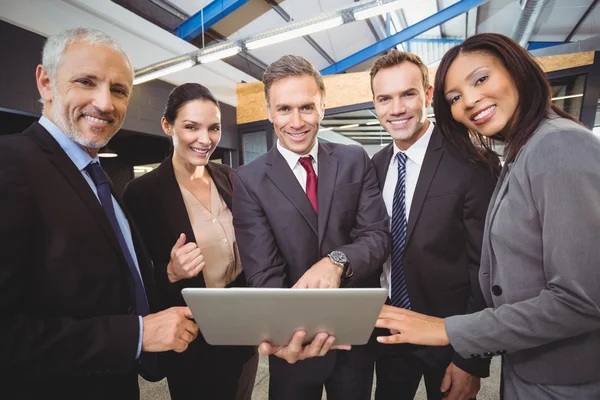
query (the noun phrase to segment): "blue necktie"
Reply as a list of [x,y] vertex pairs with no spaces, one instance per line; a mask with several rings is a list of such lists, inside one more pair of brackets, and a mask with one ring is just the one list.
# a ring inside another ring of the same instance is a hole
[[406,154],[402,152],[397,152],[398,172],[398,178],[393,198],[392,221],[391,231],[392,241],[391,264],[391,305],[399,308],[411,309],[411,306],[404,274],[404,257],[407,234],[407,218],[405,197],[406,185],[406,162],[407,158]]
[[96,186],[100,202],[117,238],[118,242],[128,266],[134,283],[134,287],[136,304],[136,310],[138,315],[144,316],[149,314],[149,306],[145,291],[140,274],[137,269],[121,230],[114,210],[109,182],[105,173],[100,164],[96,162],[91,162],[85,169],[88,173]]
[[[95,184],[100,202],[116,236],[120,247],[130,271],[134,284],[134,288],[136,304],[136,311],[138,315],[145,316],[149,314],[149,306],[142,280],[140,274],[137,269],[117,220],[112,201],[111,190],[108,178],[106,174],[99,163],[92,162],[85,168]],[[140,362],[145,369],[154,377],[157,373],[157,357],[155,353],[148,353],[142,352],[140,356]]]

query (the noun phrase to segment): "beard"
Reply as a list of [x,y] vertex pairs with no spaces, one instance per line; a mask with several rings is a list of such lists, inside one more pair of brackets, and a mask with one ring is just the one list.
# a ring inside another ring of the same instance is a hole
[[107,135],[94,137],[86,137],[77,124],[77,120],[85,113],[86,115],[102,117],[109,117],[108,113],[106,113],[94,108],[89,112],[80,112],[77,118],[73,119],[69,119],[69,114],[68,107],[61,109],[61,106],[65,105],[62,98],[55,87],[53,87],[53,95],[54,99],[51,112],[56,125],[72,140],[81,146],[89,148],[99,149],[106,146],[108,143],[121,127],[122,124],[115,126],[113,131]]

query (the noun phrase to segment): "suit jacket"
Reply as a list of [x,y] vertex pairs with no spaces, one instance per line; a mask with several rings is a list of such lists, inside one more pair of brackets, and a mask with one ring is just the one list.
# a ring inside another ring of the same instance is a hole
[[[136,355],[139,337],[139,324],[134,305],[135,298],[132,278],[116,237],[98,200],[80,172],[49,133],[36,122],[22,134],[0,138],[0,247],[0,373],[3,378],[3,391],[14,394],[9,398],[30,399],[53,397],[68,399],[138,399]],[[135,226],[131,225],[133,241],[151,309],[155,309],[151,261],[146,255]]]
[[[439,317],[469,313],[486,308],[478,279],[481,245],[486,211],[497,179],[487,166],[472,163],[460,154],[446,141],[438,130],[434,128],[421,168],[408,217],[407,240],[404,258],[404,271],[412,309],[418,312]],[[447,364],[451,360],[462,369],[476,376],[485,377],[489,375],[489,362],[462,358],[450,348],[427,348],[419,349],[421,356]],[[382,193],[393,152],[393,144],[390,144],[372,157]]]
[[481,285],[489,308],[473,315],[446,319],[446,328],[452,345],[461,355],[487,356],[503,354],[520,377],[531,383],[570,385],[600,381],[600,245],[600,141],[584,128],[551,112],[512,163],[505,165],[493,196],[486,220],[480,277]]
[[[233,177],[233,211],[234,225],[244,271],[251,287],[291,287],[314,264],[334,250],[345,252],[354,274],[346,285],[356,287],[377,286],[382,264],[390,253],[389,220],[377,183],[376,176],[366,153],[361,147],[319,142],[318,157],[318,216],[315,212],[290,167],[275,146],[268,152],[252,162],[236,170]],[[331,352],[321,359],[308,360],[314,365],[334,365],[336,352]],[[317,373],[307,368],[307,375]]]
[[[154,271],[160,307],[164,309],[175,306],[187,306],[180,292],[185,287],[206,287],[202,272],[195,278],[181,280],[175,283],[169,282],[167,274],[167,266],[170,261],[171,250],[181,233],[185,233],[187,243],[196,241],[181,191],[175,176],[171,155],[156,169],[130,182],[126,187],[124,194],[125,203],[139,227],[144,242],[148,248],[155,267]],[[180,379],[194,372],[207,371],[203,375],[207,376],[216,368],[216,364],[226,364],[228,372],[237,377],[241,372],[242,365],[256,353],[255,347],[246,346],[209,346],[200,333],[184,353],[166,352],[159,359],[172,386],[176,379],[172,377],[177,374],[180,390],[193,391],[193,387],[186,389],[187,385],[197,385],[196,378]],[[228,207],[232,209],[232,169],[225,165],[209,162],[206,167],[220,195]],[[246,281],[242,272],[228,287],[246,287]],[[226,399],[225,389],[233,389],[234,393],[236,388],[225,388],[217,395]]]

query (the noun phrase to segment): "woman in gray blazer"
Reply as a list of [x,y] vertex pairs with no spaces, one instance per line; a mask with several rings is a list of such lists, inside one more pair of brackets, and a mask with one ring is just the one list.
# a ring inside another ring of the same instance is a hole
[[428,345],[450,345],[464,357],[482,358],[503,355],[502,390],[504,399],[600,399],[600,140],[566,113],[551,103],[551,88],[542,70],[526,50],[507,37],[496,34],[482,34],[471,37],[447,52],[440,63],[435,82],[434,106],[438,128],[445,138],[473,160],[483,160],[490,139],[503,141],[505,146],[505,164],[487,212],[482,249],[480,281],[489,308],[477,313],[443,319],[385,306],[376,326],[390,329],[395,335],[377,338],[382,343],[410,343]]

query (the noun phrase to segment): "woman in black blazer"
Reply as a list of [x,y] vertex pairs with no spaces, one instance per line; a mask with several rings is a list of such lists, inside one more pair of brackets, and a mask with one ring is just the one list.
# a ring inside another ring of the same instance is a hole
[[[233,230],[231,213],[232,195],[231,167],[208,161],[221,139],[220,110],[217,101],[209,90],[202,85],[189,83],[177,87],[170,93],[161,122],[163,129],[173,140],[173,153],[156,169],[129,183],[124,194],[124,201],[139,228],[153,261],[160,302],[163,309],[173,306],[186,306],[180,291],[186,287],[217,287],[246,286],[242,271]],[[172,399],[251,399],[258,359],[255,347],[209,346],[200,334],[184,353],[168,352],[162,359]]]

